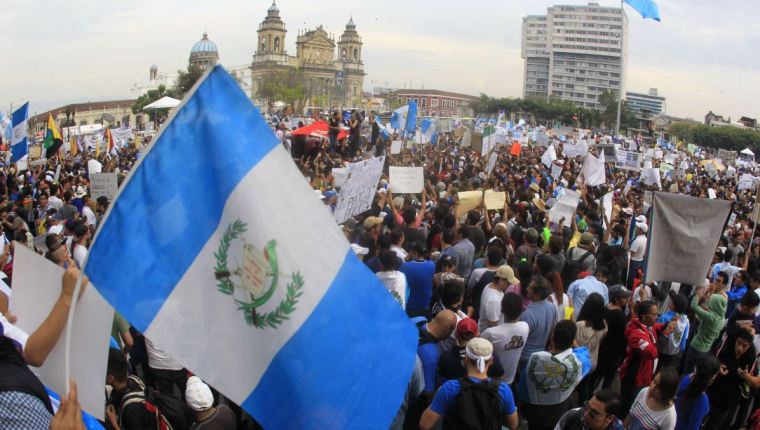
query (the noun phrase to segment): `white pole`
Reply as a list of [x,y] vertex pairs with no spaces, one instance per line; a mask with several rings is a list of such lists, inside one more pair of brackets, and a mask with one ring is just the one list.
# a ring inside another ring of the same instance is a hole
[[621,108],[622,102],[623,76],[624,76],[623,63],[623,50],[624,28],[624,17],[624,7],[623,0],[621,0],[620,4],[621,12],[621,24],[620,47],[620,74],[619,72],[620,83],[618,93],[618,98],[616,120],[614,134],[615,136],[619,135],[620,131]]

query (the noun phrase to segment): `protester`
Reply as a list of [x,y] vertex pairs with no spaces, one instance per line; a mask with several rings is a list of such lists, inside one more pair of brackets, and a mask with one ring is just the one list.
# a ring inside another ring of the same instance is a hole
[[443,416],[444,420],[444,428],[456,429],[461,428],[479,428],[488,429],[503,425],[512,430],[516,430],[518,426],[518,417],[512,393],[506,384],[491,380],[486,373],[493,363],[493,347],[486,339],[474,338],[468,342],[464,362],[467,369],[467,377],[448,381],[437,392],[432,403],[425,411],[420,421],[420,429],[427,430],[432,428]]
[[707,356],[696,364],[695,372],[682,378],[678,390],[675,404],[677,415],[676,430],[699,430],[702,426],[710,410],[709,399],[705,392],[710,385],[714,380],[719,370],[720,362],[713,356]]
[[201,379],[196,376],[191,376],[187,382],[187,387],[185,393],[185,398],[188,405],[195,414],[196,421],[191,425],[191,430],[236,430],[236,417],[232,411],[227,405],[221,404],[214,406],[214,397],[210,388]]
[[577,329],[574,321],[564,320],[557,323],[552,333],[551,346],[548,351],[539,351],[531,354],[525,369],[525,374],[520,380],[520,399],[525,402],[524,409],[530,430],[553,429],[561,417],[569,408],[569,399],[574,389],[589,372],[591,364],[587,349],[583,347],[576,349],[572,348]]
[[533,353],[544,350],[552,330],[557,320],[557,310],[547,299],[551,292],[548,280],[542,277],[535,277],[527,289],[528,296],[531,301],[526,310],[521,317],[521,321],[526,322],[529,328],[529,332],[523,349],[520,356],[520,360],[519,369],[523,369],[525,364]]
[[602,381],[602,388],[606,389],[611,386],[616,373],[626,354],[626,348],[627,344],[625,334],[625,330],[628,320],[625,310],[631,292],[622,285],[614,285],[609,288],[609,295],[610,301],[604,309],[604,317],[608,330],[607,334],[601,342],[599,349],[599,357],[593,381],[591,385],[594,386],[600,381]]
[[604,389],[596,392],[593,397],[580,408],[573,409],[565,413],[560,419],[554,430],[624,430],[623,422],[618,418],[620,414],[621,400],[619,394],[612,390],[608,389]]
[[[594,372],[598,364],[599,350],[601,343],[607,335],[608,328],[604,317],[605,305],[602,297],[596,293],[592,293],[586,301],[578,316],[577,322],[576,345],[588,348],[591,361],[591,368],[590,372]],[[578,388],[579,404],[587,401],[591,395],[593,378],[590,375],[582,381]]]
[[693,297],[691,304],[691,309],[695,314],[699,322],[695,335],[691,342],[687,352],[684,370],[685,373],[691,373],[695,364],[707,355],[713,343],[717,338],[725,323],[724,317],[727,304],[727,300],[725,296],[721,294],[713,294],[711,290],[723,288],[720,284],[704,288]]
[[731,425],[735,413],[739,406],[742,397],[749,398],[749,376],[756,359],[756,352],[753,343],[754,337],[752,333],[743,328],[738,330],[734,336],[727,339],[719,349],[717,356],[720,362],[720,370],[714,381],[707,390],[710,401],[710,412],[706,424],[706,428],[723,428]]
[[514,379],[520,357],[529,333],[529,325],[525,322],[519,320],[523,309],[521,296],[514,293],[506,293],[502,299],[501,308],[504,319],[504,323],[487,329],[482,333],[482,337],[492,343],[496,357],[504,369],[504,375],[502,381],[508,384],[512,384]]
[[674,430],[676,423],[676,411],[674,400],[679,382],[678,372],[671,368],[665,368],[653,378],[651,384],[640,391],[637,396],[625,421],[626,429],[635,430]]

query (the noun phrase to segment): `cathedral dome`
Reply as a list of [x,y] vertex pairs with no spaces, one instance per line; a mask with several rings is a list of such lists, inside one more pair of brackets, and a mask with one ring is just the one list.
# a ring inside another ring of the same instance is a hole
[[194,45],[191,50],[191,54],[200,53],[216,53],[218,56],[218,50],[216,45],[212,41],[208,39],[207,33],[204,32],[202,39],[196,43]]

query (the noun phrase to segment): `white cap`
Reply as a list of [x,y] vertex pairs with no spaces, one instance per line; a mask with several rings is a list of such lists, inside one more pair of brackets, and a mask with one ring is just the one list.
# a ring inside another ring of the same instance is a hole
[[643,233],[647,233],[648,232],[648,228],[647,224],[639,222],[635,223],[636,227],[640,229]]
[[213,405],[214,400],[213,395],[208,385],[204,383],[201,379],[196,376],[191,376],[187,381],[185,395],[186,402],[193,411],[200,412],[210,409]]
[[369,249],[365,247],[363,247],[357,244],[356,244],[351,243],[351,247],[353,251],[356,255],[367,255],[369,251]]
[[63,232],[63,226],[62,224],[58,224],[58,225],[51,226],[48,231],[48,233],[59,235]]

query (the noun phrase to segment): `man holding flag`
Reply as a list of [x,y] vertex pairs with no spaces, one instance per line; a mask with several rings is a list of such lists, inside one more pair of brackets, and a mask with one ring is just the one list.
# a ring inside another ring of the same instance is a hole
[[[339,228],[307,185],[254,106],[233,78],[220,66],[215,66],[201,79],[135,167],[111,205],[92,246],[84,270],[101,294],[145,336],[254,416],[266,428],[387,428],[399,407],[415,361],[416,333],[404,312],[373,274],[357,259]],[[309,230],[296,230],[306,213],[311,217]],[[114,260],[131,269],[124,274],[113,271]]]

